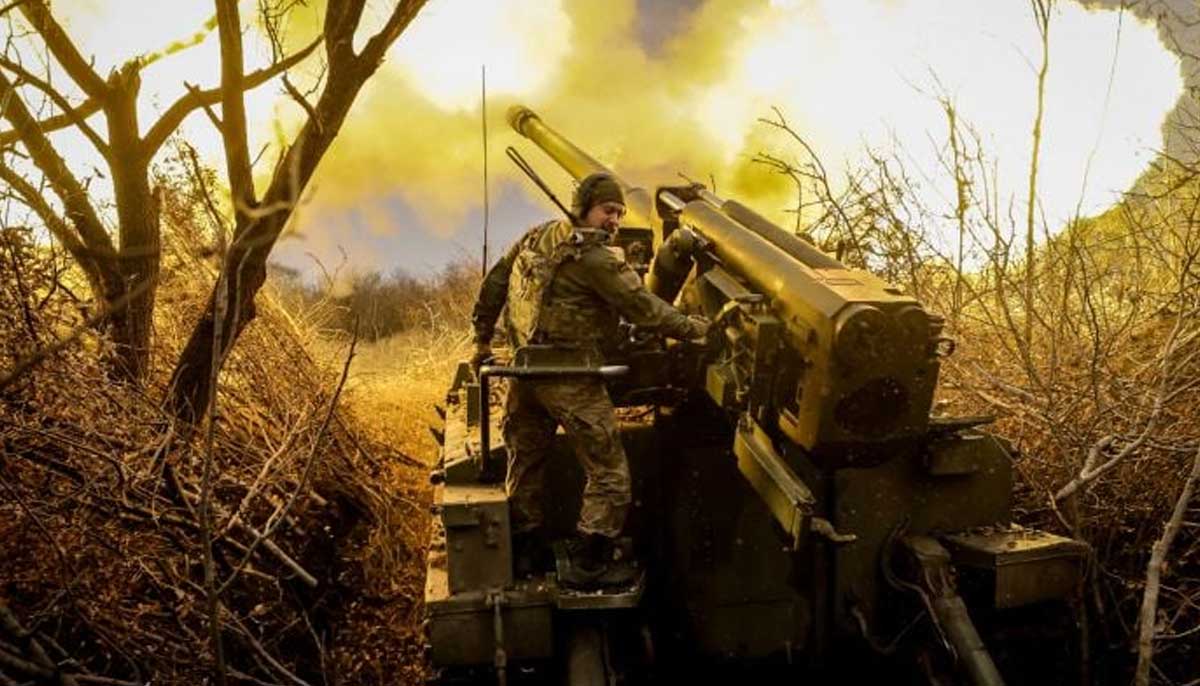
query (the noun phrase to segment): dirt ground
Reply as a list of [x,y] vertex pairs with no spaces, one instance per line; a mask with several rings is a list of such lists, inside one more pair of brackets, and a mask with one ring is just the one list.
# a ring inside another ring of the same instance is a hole
[[[413,506],[405,515],[406,520],[394,529],[400,540],[348,541],[350,549],[362,544],[364,552],[380,545],[407,552],[397,568],[404,570],[400,578],[353,584],[378,591],[349,602],[336,654],[343,683],[382,684],[422,683],[425,677],[424,638],[421,629],[424,587],[424,563],[430,499],[428,469],[400,462],[385,469],[386,489],[406,494]],[[345,406],[359,428],[369,434],[371,439],[390,446],[424,466],[431,466],[437,459],[437,445],[429,429],[440,422],[433,406],[442,403],[457,361],[468,357],[467,337],[420,331],[359,345],[351,367]],[[322,343],[323,354],[345,356],[345,345]]]

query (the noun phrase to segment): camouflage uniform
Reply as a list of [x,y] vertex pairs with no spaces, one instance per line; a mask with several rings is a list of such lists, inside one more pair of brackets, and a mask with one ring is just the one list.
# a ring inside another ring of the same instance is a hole
[[[560,219],[531,228],[487,274],[472,316],[477,343],[490,343],[498,315],[503,307],[513,345],[546,344],[581,350],[597,360],[615,337],[619,317],[672,338],[691,338],[698,335],[698,325],[664,301],[647,291],[636,272],[606,247],[607,232],[578,227]],[[541,496],[544,471],[557,425],[562,425],[587,476],[578,531],[615,538],[621,531],[632,495],[627,460],[618,434],[613,406],[602,380],[590,378],[566,380],[512,380],[505,410],[504,433],[509,455],[507,485],[515,532],[530,531],[542,525]]]

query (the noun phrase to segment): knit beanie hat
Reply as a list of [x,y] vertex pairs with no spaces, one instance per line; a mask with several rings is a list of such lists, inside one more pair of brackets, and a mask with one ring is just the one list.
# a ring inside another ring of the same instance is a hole
[[572,202],[572,212],[581,220],[592,207],[607,202],[616,202],[624,204],[624,196],[620,185],[609,175],[602,173],[593,173],[582,180],[576,190]]

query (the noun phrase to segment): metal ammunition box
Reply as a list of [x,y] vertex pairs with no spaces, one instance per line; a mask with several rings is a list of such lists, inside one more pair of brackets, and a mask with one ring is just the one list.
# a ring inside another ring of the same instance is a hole
[[552,655],[554,643],[552,617],[554,605],[552,598],[536,586],[493,594],[478,591],[450,594],[446,568],[430,563],[426,580],[425,599],[432,663],[442,666],[490,664],[496,653],[496,600],[500,599],[500,623],[503,648],[508,659],[521,660],[545,659]]
[[986,591],[997,608],[1014,608],[1045,600],[1071,597],[1082,577],[1082,565],[1088,549],[1082,542],[1041,531],[1014,527],[946,535],[943,539],[957,566],[980,571]]
[[466,485],[447,485],[443,490],[441,502],[441,520],[446,532],[448,586],[450,594],[470,590],[499,588],[511,585],[513,581],[510,527],[508,503],[502,484],[476,484]]

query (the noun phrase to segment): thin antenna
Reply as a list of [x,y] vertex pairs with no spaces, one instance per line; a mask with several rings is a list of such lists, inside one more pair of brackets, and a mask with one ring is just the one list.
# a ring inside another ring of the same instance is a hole
[[487,134],[486,85],[486,65],[481,65],[481,92],[482,114],[481,118],[482,126],[483,154],[483,236],[482,255],[481,276],[486,277],[488,266],[488,235],[489,213],[488,182],[488,157]]
[[567,209],[531,166],[513,146],[508,146],[505,151],[507,156],[513,161],[515,165],[531,179],[567,217],[572,223],[578,225],[579,221],[571,211]]

